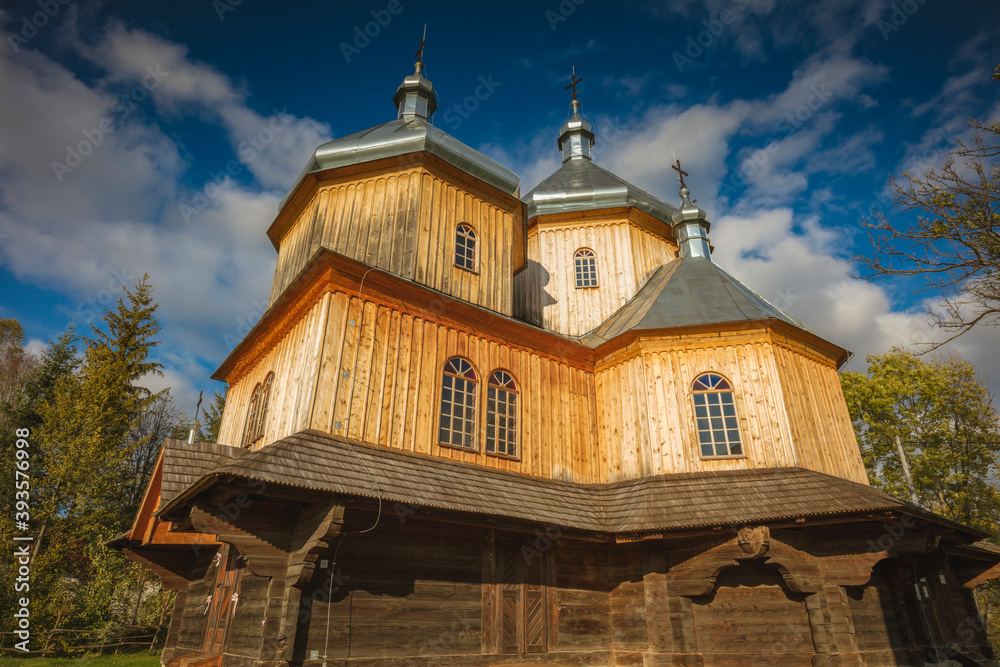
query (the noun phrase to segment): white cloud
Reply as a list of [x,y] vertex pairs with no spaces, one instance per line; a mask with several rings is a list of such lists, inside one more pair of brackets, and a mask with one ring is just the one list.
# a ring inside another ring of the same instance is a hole
[[[20,281],[53,289],[69,298],[73,304],[64,314],[66,325],[92,323],[145,273],[150,274],[162,326],[157,357],[167,365],[164,378],[149,378],[150,388],[172,387],[178,404],[190,412],[199,389],[216,390],[208,375],[261,313],[269,290],[276,256],[263,232],[276,214],[278,202],[317,145],[329,138],[329,127],[312,119],[287,116],[285,126],[268,140],[261,132],[270,119],[249,108],[249,93],[220,72],[190,58],[185,48],[149,34],[114,24],[90,46],[77,44],[100,69],[94,82],[84,82],[67,67],[35,51],[24,50],[15,57],[0,49],[0,120],[5,130],[0,136],[0,260]],[[188,153],[161,127],[161,123],[205,122],[222,127],[230,139],[234,159],[241,157],[239,143],[252,135],[264,143],[246,166],[256,178],[252,184],[224,183],[186,225],[178,205],[196,194],[182,184],[188,166],[181,156]],[[69,164],[69,171],[54,173],[53,162]],[[66,163],[68,152],[78,153],[81,160]]]
[[247,103],[248,93],[210,65],[191,59],[185,47],[140,30],[132,30],[114,22],[94,47],[81,46],[85,54],[106,69],[108,82],[138,84],[155,77],[157,82],[151,95],[161,113],[177,114],[196,113],[222,125],[237,155],[263,186],[288,189],[315,148],[331,138],[329,126],[310,118],[292,118],[284,108],[275,108],[266,116],[251,109]]
[[47,347],[48,346],[47,342],[37,339],[30,339],[23,348],[26,353],[31,355],[40,356]]

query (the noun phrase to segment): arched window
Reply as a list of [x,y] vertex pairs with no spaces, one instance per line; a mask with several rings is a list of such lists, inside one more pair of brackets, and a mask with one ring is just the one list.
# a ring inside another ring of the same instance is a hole
[[577,250],[574,256],[574,261],[576,285],[577,288],[597,287],[598,283],[596,267],[596,255],[593,250],[586,248],[582,248]]
[[248,446],[255,440],[256,436],[258,412],[261,389],[261,385],[259,382],[254,388],[252,392],[248,409],[243,438],[242,442],[242,446]]
[[518,415],[517,411],[518,389],[514,378],[506,372],[498,370],[491,374],[488,385],[486,421],[486,452],[512,457],[518,456],[517,442],[518,436]]
[[441,409],[439,436],[439,443],[446,445],[471,449],[476,449],[476,407],[477,395],[476,390],[478,379],[475,370],[469,362],[459,357],[453,357],[445,363],[442,380]]
[[739,456],[743,455],[737,418],[731,385],[728,380],[717,374],[706,373],[699,376],[693,383],[693,397],[699,442],[702,457]]
[[477,235],[474,229],[469,225],[465,223],[458,225],[456,232],[455,257],[454,263],[458,267],[472,271],[476,271],[477,258],[476,253]]
[[242,446],[249,446],[256,442],[263,434],[264,425],[269,410],[270,396],[274,378],[274,371],[268,373],[263,382],[256,384],[252,392],[242,442]]
[[253,440],[255,441],[263,436],[264,428],[269,410],[270,397],[274,376],[274,371],[268,373],[263,383],[261,391],[261,396],[259,410],[259,417],[257,421],[257,431]]

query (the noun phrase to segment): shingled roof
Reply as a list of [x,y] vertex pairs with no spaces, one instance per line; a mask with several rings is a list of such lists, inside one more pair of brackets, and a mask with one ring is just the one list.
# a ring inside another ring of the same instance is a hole
[[173,439],[166,439],[164,443],[162,477],[160,495],[160,507],[162,507],[179,493],[210,471],[246,453],[244,449],[207,442],[201,442],[190,444],[183,440]]
[[700,258],[678,258],[660,267],[634,297],[599,327],[582,338],[581,342],[589,347],[595,347],[629,331],[675,328],[689,326],[773,319],[783,321],[805,331],[812,332],[804,323],[774,306],[708,259]]
[[[478,515],[496,516],[601,533],[628,533],[671,530],[896,509],[948,524],[952,523],[871,487],[800,468],[780,468],[663,475],[609,484],[581,484],[537,478],[359,442],[316,431],[302,431],[255,452],[246,451],[236,460],[227,461],[200,475],[194,483],[161,507],[158,514],[168,513],[213,484],[220,476],[232,476],[329,494],[361,497]],[[977,536],[977,531],[953,524]]]

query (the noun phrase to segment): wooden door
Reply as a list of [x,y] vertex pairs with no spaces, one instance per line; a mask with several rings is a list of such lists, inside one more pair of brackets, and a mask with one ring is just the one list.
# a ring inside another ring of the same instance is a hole
[[497,567],[499,578],[500,597],[498,611],[499,647],[500,653],[540,653],[546,651],[546,633],[545,592],[543,582],[543,555],[525,542],[517,540],[499,540]]
[[218,558],[214,567],[214,585],[211,590],[211,601],[208,606],[205,638],[203,650],[211,654],[220,654],[224,651],[228,628],[238,603],[238,593],[242,570],[242,562],[236,549],[229,545],[223,545],[220,549]]

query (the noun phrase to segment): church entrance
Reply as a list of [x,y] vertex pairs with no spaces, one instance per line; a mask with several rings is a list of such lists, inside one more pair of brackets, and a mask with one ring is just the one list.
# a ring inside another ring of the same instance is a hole
[[[206,630],[203,651],[213,655],[221,654],[225,649],[229,626],[238,603],[239,587],[243,571],[243,563],[237,550],[230,545],[224,544],[220,549],[213,564],[214,574],[214,584],[211,589],[210,599],[206,613]],[[213,576],[210,569],[209,576]]]
[[501,653],[540,653],[546,651],[546,620],[543,578],[543,555],[521,540],[500,539],[498,543],[497,568],[500,592],[498,625]]

